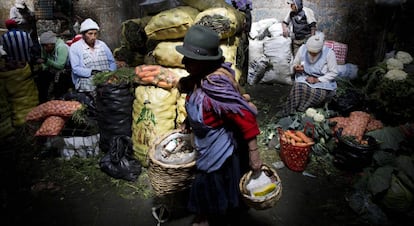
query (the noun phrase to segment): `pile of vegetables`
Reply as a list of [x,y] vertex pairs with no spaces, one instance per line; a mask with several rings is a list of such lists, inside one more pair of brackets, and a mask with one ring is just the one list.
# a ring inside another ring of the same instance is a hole
[[[304,135],[305,135],[312,140],[309,144],[312,144],[312,152],[322,155],[328,154],[336,146],[334,138],[334,134],[329,121],[327,119],[334,116],[337,116],[337,113],[330,110],[326,108],[309,108],[304,112],[297,112],[296,114],[281,118],[278,121],[275,125],[270,124],[271,128],[265,131],[265,137],[267,140],[263,141],[267,143],[273,138],[278,136],[275,135],[281,136],[292,137],[292,135],[296,135],[295,145],[299,141],[303,142],[304,138],[297,139],[296,131],[303,131]],[[277,128],[280,128],[285,131],[284,134],[278,134]],[[278,149],[280,144],[276,144],[275,148]],[[313,125],[309,128],[304,129],[308,125]],[[287,141],[292,143],[292,138],[289,139]],[[296,133],[292,134],[294,130]],[[305,144],[299,144],[302,145],[307,145]]]
[[64,127],[66,121],[76,112],[82,110],[82,104],[77,101],[52,100],[39,105],[34,108],[27,114],[25,118],[26,122],[42,122],[40,128],[36,131],[35,136],[57,136]]
[[[307,167],[306,171],[310,171],[315,170],[314,174],[323,173],[330,174],[338,170],[332,165],[335,155],[335,150],[339,144],[339,135],[342,141],[346,140],[358,146],[362,147],[373,144],[364,138],[367,132],[371,131],[375,131],[383,128],[383,123],[379,120],[375,119],[373,115],[363,111],[352,111],[348,117],[341,116],[337,111],[329,110],[327,104],[322,108],[308,108],[305,112],[301,112],[279,119],[276,124],[271,124],[269,129],[264,131],[265,142],[274,145],[275,149],[280,149],[281,144],[278,141],[284,142],[298,146],[311,147],[310,161]],[[340,127],[342,134],[338,134]]]
[[313,145],[314,144],[313,139],[307,136],[304,132],[297,130],[285,130],[279,135],[281,140],[286,143],[291,144],[295,146],[302,147],[308,147]]
[[135,80],[138,84],[142,84],[147,85],[149,84],[157,86],[161,88],[168,89],[169,89],[173,88],[178,81],[178,76],[173,72],[167,68],[164,67],[159,65],[142,65],[135,67],[135,73],[136,75]]
[[413,210],[414,206],[414,163],[412,160],[413,154],[411,151],[411,156],[406,154],[400,154],[396,152],[386,151],[381,150],[374,153],[372,166],[365,168],[363,174],[360,174],[353,186],[354,190],[350,194],[348,198],[350,207],[370,224],[379,225],[388,225],[388,214],[397,214],[403,218],[408,217]]
[[129,67],[122,67],[114,71],[104,72],[97,73],[93,78],[93,81],[95,85],[104,84],[122,84],[120,83],[132,84],[134,80],[135,76],[134,69]]
[[414,99],[414,78],[413,71],[408,70],[409,66],[413,60],[411,56],[407,53],[402,51],[398,51],[395,56],[377,64],[376,66],[370,68],[362,78],[363,82],[367,83],[363,89],[367,97],[367,101],[372,111],[376,113],[377,118],[380,119],[390,125],[396,125],[408,122],[414,117],[414,106],[406,103],[413,103]]
[[383,123],[380,121],[375,119],[374,117],[367,113],[362,111],[352,111],[349,117],[344,117],[340,116],[331,118],[328,120],[333,123],[333,129],[335,132],[339,132],[339,129],[342,127],[341,136],[348,136],[354,139],[359,143],[363,145],[363,137],[365,134],[367,132],[383,128]]
[[102,84],[123,84],[121,83],[129,84],[152,85],[162,88],[166,89],[170,89],[174,87],[180,77],[176,73],[171,70],[160,65],[148,65],[144,64],[136,67],[123,67],[111,72],[100,72],[94,76],[93,81],[95,85]]

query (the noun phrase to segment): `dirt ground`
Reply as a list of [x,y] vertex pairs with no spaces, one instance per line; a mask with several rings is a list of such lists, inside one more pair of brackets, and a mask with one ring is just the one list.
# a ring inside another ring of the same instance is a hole
[[[150,226],[154,225],[177,226],[190,225],[193,218],[185,209],[185,192],[162,198],[154,196],[149,185],[147,172],[144,168],[137,182],[129,182],[113,179],[101,172],[97,164],[98,159],[94,158],[64,161],[58,158],[55,153],[39,150],[20,141],[25,133],[21,133],[5,141],[2,141],[1,162],[2,190],[1,188],[2,225],[81,226],[110,226],[115,225],[136,226]],[[230,225],[254,225],[259,226],[282,225],[286,226],[315,225],[331,226],[350,225],[368,225],[348,205],[347,196],[355,175],[350,173],[339,171],[339,173],[328,175],[322,173],[309,176],[284,168],[276,170],[282,182],[282,196],[273,208],[261,210],[250,209],[247,213],[239,215]],[[259,121],[261,127],[270,122],[290,88],[282,85],[258,85],[245,87],[252,97],[253,102],[259,107]],[[272,165],[279,160],[278,150],[262,145],[261,155],[267,164]],[[161,205],[165,206],[170,214],[167,221],[159,224],[152,214],[152,208]],[[393,225],[403,225],[401,218]]]

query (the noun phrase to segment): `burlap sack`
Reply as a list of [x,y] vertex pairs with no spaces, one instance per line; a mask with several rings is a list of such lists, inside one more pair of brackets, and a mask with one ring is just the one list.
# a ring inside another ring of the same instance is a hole
[[210,8],[199,13],[195,19],[193,23],[206,26],[210,28],[218,33],[221,39],[223,39],[231,37],[242,31],[243,25],[245,21],[245,14],[237,10],[233,7],[229,6],[222,7]]
[[120,38],[121,46],[123,46],[132,51],[138,51],[142,53],[145,51],[147,37],[144,29],[152,17],[148,16],[147,17],[131,19],[122,22],[121,29],[121,34]]
[[166,41],[158,43],[158,44],[154,50],[153,53],[157,63],[163,66],[170,67],[175,67],[184,68],[184,66],[182,63],[183,55],[177,52],[175,48],[176,46],[181,45],[184,43],[182,42],[181,42]]
[[5,87],[10,106],[13,113],[12,116],[12,122],[14,127],[23,125],[25,122],[25,118],[28,113],[33,108],[38,105],[38,91],[35,83],[31,75],[32,75],[31,70],[29,64],[26,64],[24,67],[13,70],[5,71],[0,72],[0,79],[5,83]]
[[179,7],[163,11],[159,13],[152,17],[145,28],[145,32],[149,39],[159,40],[163,40],[183,38],[187,30],[194,22],[195,17],[198,15],[199,11],[193,7],[187,6],[179,6]]
[[209,8],[216,7],[221,7],[228,6],[228,2],[227,4],[224,0],[201,0],[203,1],[197,0],[182,0],[183,3],[194,8],[198,9],[199,11],[203,11]]
[[175,121],[177,114],[176,110],[177,106],[177,99],[179,96],[178,90],[175,88],[168,90],[154,86],[148,85],[150,86],[139,86],[135,88],[135,94],[136,98],[133,103],[133,110],[132,137],[131,137],[133,144],[134,156],[141,162],[142,166],[147,167],[148,165],[148,152],[149,148],[157,138],[169,131],[170,131],[176,128]]

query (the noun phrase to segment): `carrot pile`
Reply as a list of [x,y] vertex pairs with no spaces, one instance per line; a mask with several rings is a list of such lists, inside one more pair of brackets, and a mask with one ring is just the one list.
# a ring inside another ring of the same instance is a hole
[[160,65],[141,65],[136,67],[135,66],[136,81],[137,83],[145,85],[151,84],[166,89],[170,89],[174,87],[178,80],[178,76],[175,73]]
[[313,139],[307,136],[304,132],[297,130],[285,130],[280,135],[282,142],[283,142],[294,145],[294,146],[303,147],[308,147],[313,145],[314,143]]

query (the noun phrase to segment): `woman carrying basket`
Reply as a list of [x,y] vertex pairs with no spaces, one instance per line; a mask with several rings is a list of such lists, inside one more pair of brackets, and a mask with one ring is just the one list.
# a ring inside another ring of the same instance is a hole
[[260,171],[262,164],[259,153],[256,137],[260,132],[256,119],[257,109],[244,98],[236,81],[230,63],[225,62],[219,45],[220,41],[217,33],[207,27],[199,25],[193,25],[186,34],[182,46],[177,46],[176,50],[184,56],[182,62],[190,75],[181,79],[177,86],[181,93],[187,93],[186,104],[187,117],[184,130],[191,130],[194,135],[194,144],[197,152],[196,167],[196,175],[190,190],[188,209],[197,215],[193,225],[227,225],[226,220],[231,219],[230,216],[239,210],[246,210],[247,208],[242,201],[239,186],[240,178],[251,168],[256,174]]

